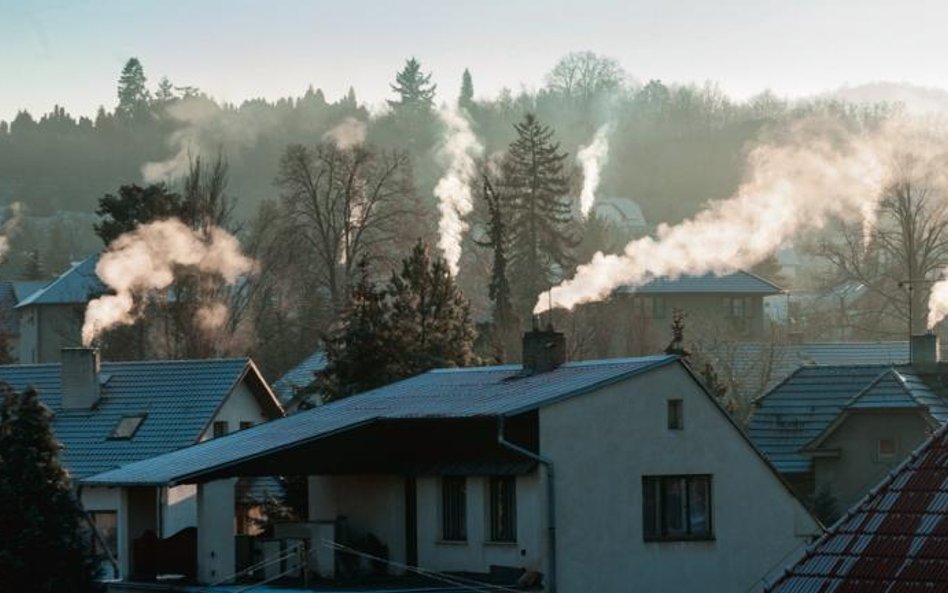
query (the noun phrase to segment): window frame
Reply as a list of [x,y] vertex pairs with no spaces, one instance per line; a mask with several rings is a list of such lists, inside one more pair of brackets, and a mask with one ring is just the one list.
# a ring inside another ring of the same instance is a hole
[[441,481],[441,541],[459,543],[468,541],[467,518],[467,478],[462,476],[442,476]]
[[667,399],[666,413],[667,425],[667,429],[671,431],[682,431],[684,428],[684,411],[683,406],[684,400],[680,398]]
[[[102,510],[92,510],[88,511],[89,519],[97,534],[92,541],[93,549],[98,557],[110,557],[115,560],[119,560],[118,549],[118,510],[104,509]],[[99,520],[103,516],[109,516],[112,518],[114,525],[110,530],[103,530]],[[109,548],[108,553],[100,549],[103,544],[101,538]]]
[[[876,459],[879,461],[890,461],[896,459],[898,456],[898,440],[894,437],[880,437],[876,439]],[[882,445],[884,441],[889,441],[892,445],[892,450],[888,453],[883,453],[883,449]]]
[[[122,416],[118,421],[114,427],[108,438],[110,440],[131,440],[137,433],[147,418],[148,414],[146,413],[139,413],[135,414],[127,414]],[[137,422],[127,434],[118,434],[118,431],[125,421],[137,419]]]
[[[516,476],[491,476],[488,481],[488,534],[490,543],[517,543],[517,515]],[[504,510],[508,511],[501,515]]]
[[[229,426],[229,422],[226,420],[215,420],[212,424],[212,438],[218,438],[226,436],[230,433]],[[218,430],[222,427],[222,431]]]
[[[681,474],[677,475],[642,475],[642,532],[644,542],[696,541],[711,541],[715,540],[713,512],[713,480],[711,474]],[[668,510],[671,501],[666,499],[669,486],[676,482],[684,485],[682,492],[684,496],[680,518],[684,520],[685,524],[683,532],[669,527],[670,512]],[[695,531],[692,522],[694,515],[691,500],[694,484],[705,484],[705,495],[704,516],[707,527],[702,531]]]
[[248,429],[253,427],[254,426],[254,422],[250,421],[240,421],[238,426],[238,430],[240,431]]

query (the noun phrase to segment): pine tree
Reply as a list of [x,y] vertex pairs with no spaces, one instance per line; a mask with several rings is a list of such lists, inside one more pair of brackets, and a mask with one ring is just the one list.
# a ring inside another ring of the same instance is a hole
[[147,113],[150,97],[146,84],[147,80],[142,66],[137,58],[130,58],[124,67],[119,79],[118,92],[119,103],[116,109],[117,114],[129,118],[138,117]]
[[469,109],[473,106],[474,89],[471,75],[468,69],[465,69],[462,77],[462,81],[458,103],[459,106],[465,109]]
[[40,253],[38,249],[34,249],[29,252],[20,275],[23,280],[40,280],[48,277],[45,271]]
[[511,299],[511,289],[507,274],[508,263],[509,235],[503,201],[486,173],[482,176],[483,186],[482,194],[488,210],[487,241],[479,242],[480,245],[491,249],[493,257],[489,287],[489,297],[493,303],[492,318],[492,339],[495,356],[499,362],[508,362],[509,355],[515,349],[518,323]]
[[399,95],[399,99],[395,101],[389,100],[388,102],[391,107],[397,110],[406,108],[419,111],[425,111],[432,108],[436,85],[430,83],[431,73],[426,74],[421,71],[421,64],[414,58],[407,60],[405,66],[396,76],[395,84],[390,85],[392,90]]
[[504,185],[503,191],[508,204],[511,244],[510,276],[519,280],[515,294],[518,307],[525,319],[529,316],[538,296],[552,284],[560,280],[572,262],[571,250],[579,244],[568,228],[572,222],[572,206],[568,196],[569,182],[564,165],[569,154],[560,151],[560,144],[553,141],[553,129],[541,124],[533,114],[527,114],[523,122],[514,125],[518,137],[510,146],[503,165]]
[[121,186],[116,194],[107,194],[100,199],[96,213],[100,217],[100,221],[94,224],[94,230],[106,246],[121,235],[133,230],[142,224],[174,216],[181,216],[183,212],[183,201],[180,195],[169,190],[165,184],[159,183],[142,187],[134,184]]
[[175,98],[173,90],[175,89],[169,79],[165,75],[159,82],[158,89],[155,95],[155,100],[160,103],[166,103]]
[[82,513],[73,493],[69,478],[59,459],[60,446],[53,437],[51,430],[51,412],[39,401],[37,393],[32,388],[21,394],[4,385],[0,407],[0,535],[0,575],[4,575],[3,590],[48,593],[82,593],[100,590],[96,582],[97,560],[92,552],[90,534],[84,527]]

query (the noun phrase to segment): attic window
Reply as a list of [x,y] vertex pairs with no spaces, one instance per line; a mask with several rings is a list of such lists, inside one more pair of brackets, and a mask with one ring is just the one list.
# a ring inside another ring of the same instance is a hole
[[112,439],[124,440],[131,439],[140,427],[146,417],[146,414],[133,415],[125,416],[119,420],[109,438]]

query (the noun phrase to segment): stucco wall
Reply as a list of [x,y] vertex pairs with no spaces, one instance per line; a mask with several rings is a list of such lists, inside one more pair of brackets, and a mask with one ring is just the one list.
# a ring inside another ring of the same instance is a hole
[[545,541],[541,491],[542,479],[535,470],[532,474],[518,477],[516,481],[516,504],[517,541],[513,543],[497,543],[489,541],[488,477],[468,477],[466,486],[467,496],[467,542],[442,542],[441,505],[441,478],[434,476],[419,478],[417,482],[418,526],[418,552],[419,566],[444,571],[488,572],[491,565],[518,567],[540,570],[545,551]]
[[[932,428],[917,411],[886,410],[859,412],[848,415],[820,446],[821,450],[839,452],[837,457],[816,457],[813,462],[815,487],[817,491],[824,485],[828,485],[837,502],[838,511],[842,512],[857,502],[890,471],[927,438]],[[888,459],[880,459],[877,454],[878,442],[880,438],[895,438],[897,447],[896,455]]]
[[46,305],[29,307],[18,310],[20,331],[19,348],[19,358],[21,363],[60,362],[60,352],[63,347],[75,347],[81,345],[82,308],[74,305]]
[[[775,567],[782,566],[817,528],[816,523],[687,373],[679,365],[671,365],[590,394],[555,404],[540,411],[541,452],[556,462],[558,590],[562,593],[647,591],[651,593],[709,591],[747,591]],[[712,474],[713,542],[646,543],[643,539],[642,475]],[[684,401],[684,430],[667,430],[666,401],[673,398]]]
[[228,421],[229,433],[238,431],[240,422],[247,421],[257,424],[267,421],[267,418],[250,389],[245,383],[240,383],[227,398],[201,437],[201,441],[206,440],[213,437],[213,421]]
[[212,583],[231,578],[236,570],[235,535],[235,519],[234,512],[236,479],[223,479],[202,484],[197,487],[197,508],[199,524],[198,534],[198,581],[205,583]]

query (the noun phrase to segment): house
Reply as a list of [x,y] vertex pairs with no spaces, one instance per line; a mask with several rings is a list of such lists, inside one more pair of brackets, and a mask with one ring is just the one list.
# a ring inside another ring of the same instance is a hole
[[789,593],[831,591],[882,591],[896,593],[910,591],[948,591],[948,547],[944,544],[948,529],[948,427],[942,427],[854,507],[765,590],[769,593]]
[[945,398],[948,369],[938,363],[937,339],[930,335],[913,337],[912,360],[911,364],[857,364],[801,367],[756,402],[748,431],[750,437],[802,497],[813,498],[819,493],[831,496],[839,509],[846,509],[864,496],[866,492],[948,419],[948,402]]
[[[63,350],[62,363],[0,366],[0,380],[18,390],[32,386],[38,391],[41,401],[53,411],[53,434],[63,444],[62,462],[76,484],[87,477],[283,416],[281,407],[250,359],[189,360],[124,362],[100,362],[96,350],[79,348]],[[197,509],[193,485],[147,491],[88,487],[80,487],[82,503],[102,536],[103,553],[117,554],[121,574],[129,574],[129,543],[124,540],[125,532],[117,530],[131,506],[149,509],[156,519],[151,527],[159,538],[170,536],[195,525]]]
[[19,340],[20,332],[18,315],[15,310],[16,306],[32,294],[46,285],[47,281],[2,280],[0,284],[0,328],[5,338],[9,356],[15,360],[19,358]]
[[272,384],[272,389],[287,412],[295,411],[303,401],[314,394],[317,375],[327,367],[328,361],[325,351],[320,350],[308,356]]
[[649,228],[640,205],[635,201],[628,198],[618,197],[597,197],[592,207],[593,211],[597,217],[611,227],[613,240],[621,245],[631,240],[648,234]]
[[19,323],[19,361],[24,364],[58,362],[62,348],[81,346],[81,332],[86,305],[92,299],[106,292],[106,288],[95,272],[99,255],[93,255],[79,262],[42,288],[34,292],[17,304],[15,308]]
[[[753,591],[772,568],[783,563],[820,531],[820,526],[720,405],[675,355],[566,362],[564,334],[535,330],[524,335],[524,365],[439,369],[243,431],[83,479],[85,485],[141,492],[186,485],[196,488],[198,503],[198,577],[203,582],[226,580],[238,571],[233,524],[233,485],[236,478],[272,474],[309,476],[309,523],[283,527],[286,537],[308,542],[307,568],[330,578],[352,569],[353,551],[371,555],[388,573],[412,569],[473,574],[503,571],[542,574],[547,592],[628,591],[631,583],[643,591]],[[121,527],[126,543],[152,527],[156,517],[147,509],[131,509]]]

